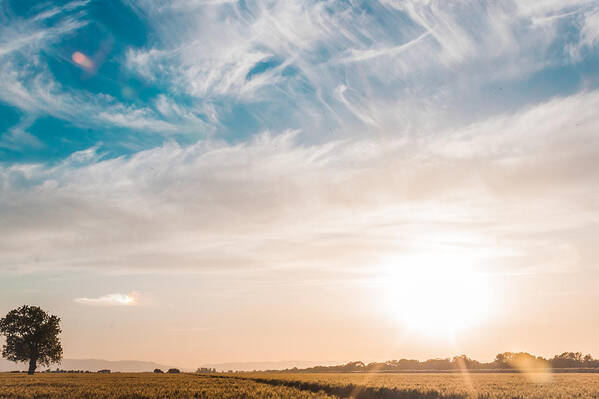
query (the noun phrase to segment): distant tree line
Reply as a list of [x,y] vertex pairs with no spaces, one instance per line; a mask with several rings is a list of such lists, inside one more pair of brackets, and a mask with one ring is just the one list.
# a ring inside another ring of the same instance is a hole
[[411,359],[392,360],[384,362],[365,363],[360,361],[354,361],[346,364],[333,366],[317,366],[303,369],[295,368],[283,370],[289,372],[344,372],[421,371],[460,370],[464,369],[471,370],[508,369],[535,368],[551,368],[555,369],[576,368],[599,368],[599,359],[595,359],[590,355],[583,355],[579,352],[565,352],[548,359],[525,352],[505,352],[497,355],[493,362],[481,362],[472,359],[465,355],[457,356],[450,358],[439,358],[422,361]]
[[196,373],[215,373],[217,372],[216,368],[213,368],[201,367],[196,369]]
[[[94,373],[94,372],[87,370],[68,370],[58,369],[54,370],[48,369],[41,372],[44,373],[83,373],[87,374]],[[28,373],[28,371],[18,370],[11,370],[13,371],[8,371],[8,373],[15,374],[24,373]]]

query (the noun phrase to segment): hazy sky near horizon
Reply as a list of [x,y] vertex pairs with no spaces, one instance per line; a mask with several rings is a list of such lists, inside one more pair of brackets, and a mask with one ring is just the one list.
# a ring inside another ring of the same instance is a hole
[[188,367],[217,362],[285,360],[373,360],[440,357],[466,353],[479,360],[491,360],[498,351],[527,351],[546,356],[565,351],[583,351],[599,357],[599,262],[599,1],[593,1],[289,0],[138,0],[45,2],[0,0],[0,314],[22,304],[36,304],[62,317],[64,357],[149,360]]

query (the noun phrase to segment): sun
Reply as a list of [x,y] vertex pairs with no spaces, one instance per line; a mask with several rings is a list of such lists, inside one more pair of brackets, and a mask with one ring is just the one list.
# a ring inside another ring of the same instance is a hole
[[485,320],[491,312],[491,289],[488,277],[482,274],[464,257],[447,255],[437,256],[420,255],[400,258],[388,263],[386,267],[385,297],[386,306],[391,314],[404,328],[430,336],[454,337],[459,332],[475,326]]

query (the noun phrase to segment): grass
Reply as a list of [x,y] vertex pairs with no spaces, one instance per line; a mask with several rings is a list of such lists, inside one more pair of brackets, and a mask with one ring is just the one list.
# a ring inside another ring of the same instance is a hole
[[570,399],[599,399],[599,374],[553,374],[551,380],[543,383],[532,382],[526,375],[497,373],[464,375],[450,374],[415,374],[411,373],[383,374],[363,373],[325,374],[249,373],[226,375],[166,374],[138,373],[90,374],[37,374],[33,376],[22,374],[0,374],[0,399],[47,399],[51,398],[118,399],[182,399],[186,398],[221,399],[237,398],[246,399],[325,399],[342,398],[365,399],[459,399],[463,398],[496,399]]

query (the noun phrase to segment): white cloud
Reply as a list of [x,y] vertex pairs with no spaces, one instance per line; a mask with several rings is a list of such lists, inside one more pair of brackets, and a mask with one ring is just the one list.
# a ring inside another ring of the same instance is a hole
[[40,23],[58,15],[65,10],[72,11],[88,3],[86,2],[71,2],[62,7],[53,7],[40,13],[28,20],[13,20],[9,21],[5,19],[0,15],[0,44],[0,59],[4,56],[16,51],[30,50],[36,50],[42,48],[49,43],[86,25],[86,21],[70,17],[66,17],[61,19],[50,27],[42,27]]
[[525,16],[529,16],[533,15],[538,16],[543,16],[558,15],[573,9],[589,7],[596,7],[597,5],[595,0],[571,0],[566,2],[559,0],[538,0],[533,2],[525,0],[518,0],[520,1],[515,1],[519,14]]
[[75,302],[84,305],[93,305],[116,306],[133,306],[137,304],[137,296],[135,293],[125,294],[115,293],[102,296],[95,298],[91,298],[83,297],[74,299]]
[[[367,9],[339,2],[301,1],[249,1],[242,3],[215,3],[175,1],[157,6],[151,2],[134,2],[134,9],[140,10],[157,32],[156,40],[146,48],[128,50],[127,67],[149,80],[158,81],[179,93],[184,93],[201,102],[230,101],[234,104],[260,103],[258,118],[274,126],[283,113],[292,122],[281,126],[301,126],[316,138],[333,127],[352,135],[406,131],[425,122],[436,129],[455,122],[472,121],[481,116],[463,111],[476,101],[483,117],[488,115],[487,105],[495,101],[486,93],[478,93],[489,85],[523,79],[546,68],[570,62],[572,44],[565,30],[576,27],[577,14],[595,8],[592,2],[582,1],[572,3],[513,1],[503,3],[467,1],[452,5],[441,1],[383,0],[369,2]],[[274,62],[269,68],[248,78],[250,72],[268,61]],[[230,108],[224,107],[211,120],[219,120]],[[345,87],[351,98],[339,95],[339,87]],[[562,53],[556,56],[556,46],[563,46]],[[523,87],[522,99],[530,96]],[[448,110],[448,103],[461,105]]]
[[380,57],[388,57],[400,54],[417,44],[423,39],[429,36],[432,32],[426,31],[414,39],[400,45],[388,48],[360,50],[352,49],[348,52],[351,54],[347,57],[339,59],[339,62],[343,63],[354,62],[358,62]]
[[9,129],[8,132],[0,136],[0,148],[6,148],[14,150],[21,150],[25,148],[39,148],[43,147],[43,143],[33,135],[28,132],[27,131],[35,119],[35,115],[29,115],[21,120],[18,124]]
[[590,12],[585,15],[585,20],[584,25],[581,31],[582,41],[583,45],[591,47],[596,46],[599,42],[599,12]]
[[232,145],[213,141],[201,141],[184,149],[174,143],[121,158],[100,161],[94,149],[76,154],[58,165],[13,165],[0,168],[0,235],[0,264],[4,270],[79,268],[101,271],[150,272],[251,270],[291,268],[346,271],[369,268],[382,256],[399,253],[463,251],[485,258],[485,266],[521,270],[568,270],[578,267],[593,267],[591,244],[575,236],[580,229],[598,230],[596,198],[599,176],[595,165],[599,150],[596,133],[599,92],[591,92],[553,100],[512,115],[501,116],[462,129],[448,130],[435,135],[396,139],[378,138],[340,140],[319,144],[301,144],[297,132],[261,135],[251,142]]
[[21,109],[33,115],[49,115],[69,121],[79,126],[97,126],[120,127],[141,131],[161,134],[208,133],[212,128],[200,119],[192,109],[179,106],[179,113],[169,120],[151,107],[126,105],[109,95],[87,93],[83,91],[65,89],[53,78],[47,70],[34,64],[28,67],[7,61],[0,64],[0,100]]
[[599,7],[596,9],[582,14],[580,18],[582,26],[579,33],[580,39],[577,43],[571,43],[568,47],[572,60],[579,61],[583,58],[583,54],[585,50],[591,51],[599,46]]

